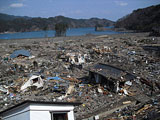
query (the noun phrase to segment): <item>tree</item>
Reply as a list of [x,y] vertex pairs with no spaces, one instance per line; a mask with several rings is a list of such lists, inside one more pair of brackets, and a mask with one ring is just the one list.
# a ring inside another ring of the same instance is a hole
[[55,36],[59,37],[60,36],[66,36],[66,32],[68,28],[68,24],[64,23],[57,23],[55,26],[55,32],[56,30]]
[[45,26],[42,28],[45,33],[45,39],[47,36],[47,29],[48,29],[47,25],[43,25]]
[[97,23],[95,26],[95,31],[98,31],[98,29],[103,27],[103,25]]

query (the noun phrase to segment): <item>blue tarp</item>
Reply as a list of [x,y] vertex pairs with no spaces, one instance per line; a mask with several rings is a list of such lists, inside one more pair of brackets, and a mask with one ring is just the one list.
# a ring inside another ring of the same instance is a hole
[[60,78],[56,76],[57,77],[48,77],[47,80],[64,80]]
[[13,52],[10,56],[10,58],[15,58],[19,56],[20,55],[26,56],[27,57],[31,56],[30,52],[27,50],[21,49],[23,50],[17,50]]

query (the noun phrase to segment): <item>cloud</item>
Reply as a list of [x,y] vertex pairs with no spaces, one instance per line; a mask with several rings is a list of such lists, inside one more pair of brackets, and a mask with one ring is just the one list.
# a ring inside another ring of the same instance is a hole
[[14,3],[10,5],[10,7],[15,8],[19,8],[24,6],[24,4],[22,3]]
[[116,4],[120,6],[127,6],[128,4],[128,3],[121,1],[115,1]]

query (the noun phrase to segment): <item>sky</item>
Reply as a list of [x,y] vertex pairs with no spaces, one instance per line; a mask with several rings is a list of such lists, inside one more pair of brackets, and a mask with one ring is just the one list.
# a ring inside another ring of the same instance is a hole
[[46,18],[61,15],[68,17],[79,19],[81,18],[86,19],[95,17],[108,19],[114,21],[115,21],[124,16],[130,13],[134,10],[141,8],[144,8],[149,6],[154,5],[160,4],[160,0],[0,0],[0,13],[4,13],[12,15],[20,16],[39,17],[44,17]]

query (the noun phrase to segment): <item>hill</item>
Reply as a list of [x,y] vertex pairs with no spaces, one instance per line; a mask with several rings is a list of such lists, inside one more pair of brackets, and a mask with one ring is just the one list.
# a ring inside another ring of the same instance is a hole
[[121,28],[125,28],[129,30],[134,30],[140,32],[146,32],[151,31],[155,29],[157,29],[158,26],[160,26],[160,5],[155,5],[157,6],[151,6],[146,8],[135,10],[130,14],[120,19],[115,23],[115,27]]
[[95,25],[100,24],[103,26],[113,26],[114,22],[106,19],[93,18],[89,19],[75,19],[62,16],[51,17],[47,18],[42,18],[38,17],[36,18],[26,17],[15,16],[4,14],[0,14],[0,32],[6,32],[4,31],[15,32],[33,31],[44,30],[45,29],[49,30],[53,30],[55,26],[56,22],[57,23],[63,22],[68,24],[69,28],[73,28],[88,27],[95,27]]
[[17,18],[20,18],[31,19],[31,17],[23,16],[19,16],[9,15],[1,13],[0,14],[0,20],[9,21],[13,20]]

